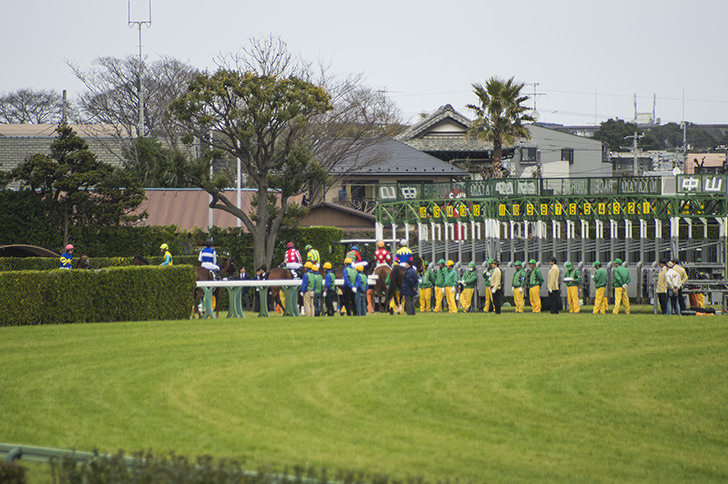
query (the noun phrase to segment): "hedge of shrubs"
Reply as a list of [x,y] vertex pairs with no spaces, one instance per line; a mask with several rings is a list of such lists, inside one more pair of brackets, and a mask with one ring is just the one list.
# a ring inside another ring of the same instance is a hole
[[[24,258],[10,257],[4,257],[0,259],[0,271],[11,271],[28,270],[47,271],[59,268],[59,258],[37,257],[28,257]],[[113,267],[127,267],[133,265],[133,257],[95,257],[90,259],[89,269],[101,269]],[[177,256],[173,258],[173,265],[199,265],[197,256]],[[145,257],[150,266],[159,266],[163,261],[163,256]],[[78,253],[73,257],[73,266],[75,267],[79,259]]]
[[[127,227],[71,228],[70,241],[76,248],[74,260],[86,253],[91,258],[97,268],[129,263],[131,257],[141,255],[149,259],[151,264],[161,263],[159,246],[164,242],[169,245],[175,264],[188,263],[197,264],[197,256],[206,239],[213,238],[220,257],[232,257],[237,268],[245,264],[249,273],[253,273],[253,236],[239,228],[220,229],[214,226],[209,233],[196,229],[191,231],[183,230],[173,226],[151,226],[149,227]],[[294,241],[301,251],[306,244],[310,244],[320,251],[323,259],[341,263],[344,257],[344,247],[337,243],[343,238],[343,231],[335,227],[313,227],[309,228],[283,228],[278,233],[273,257],[272,266],[282,261],[287,241]],[[1,244],[24,244],[37,245],[59,253],[63,252],[60,242],[47,244],[14,230],[7,233]],[[23,267],[25,269],[47,270],[57,268],[58,264],[56,259],[55,264]],[[19,270],[8,266],[0,257],[0,270]],[[99,261],[110,256],[114,259],[119,259],[117,263]]]
[[114,267],[98,271],[84,270],[60,270],[42,271],[32,270],[0,272],[0,326],[70,323],[177,319],[190,318],[196,279],[194,266],[188,265],[175,265],[170,267],[146,266]]
[[404,479],[393,479],[386,475],[347,470],[330,472],[326,469],[298,466],[278,470],[268,467],[259,467],[256,471],[244,470],[243,463],[225,458],[216,461],[210,456],[200,456],[194,459],[172,453],[160,456],[154,455],[151,451],[135,453],[132,457],[126,457],[123,451],[118,451],[116,455],[104,456],[96,455],[91,459],[79,462],[71,457],[51,460],[52,483],[68,483],[171,484],[303,484],[326,484],[330,483],[353,484],[428,484],[425,480],[419,477],[411,477]]
[[13,462],[4,462],[0,461],[0,484],[24,484],[27,482],[26,475],[26,468]]

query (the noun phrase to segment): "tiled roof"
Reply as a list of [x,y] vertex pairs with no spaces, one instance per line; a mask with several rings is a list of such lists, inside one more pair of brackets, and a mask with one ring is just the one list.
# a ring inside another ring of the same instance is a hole
[[360,152],[339,164],[331,171],[334,175],[373,176],[393,175],[398,176],[419,176],[426,175],[467,176],[467,172],[394,139],[386,139],[374,145],[364,147]]
[[372,214],[358,210],[353,208],[340,205],[332,202],[327,202],[325,201],[309,207],[310,212],[317,209],[329,209],[337,211],[372,221],[376,221],[376,217]]
[[[9,137],[57,137],[57,132],[58,124],[0,124],[0,136]],[[80,137],[116,137],[120,135],[124,135],[124,130],[113,125],[107,124],[68,124]]]
[[[146,225],[176,225],[180,228],[190,230],[194,228],[206,229],[209,224],[209,195],[206,191],[199,189],[146,189],[146,199],[135,213],[140,213],[146,210],[150,216],[142,223]],[[233,215],[215,208],[212,212],[213,218],[213,225],[222,228],[236,227],[238,219]],[[243,189],[241,193],[241,207],[246,213],[250,211],[252,198],[257,191],[252,189]],[[225,195],[235,204],[237,194],[235,189],[225,190]],[[301,203],[303,197],[299,195],[295,197],[289,197],[289,203]]]
[[426,134],[436,125],[446,119],[450,119],[455,121],[463,126],[463,132],[471,127],[471,120],[460,114],[449,104],[439,107],[436,112],[412,126],[403,132],[397,135],[395,139],[402,141],[420,137],[424,134]]
[[[471,125],[472,121],[453,109],[452,105],[448,104],[441,107],[432,115],[409,128],[395,138],[418,150],[430,152],[441,151],[480,152],[492,149],[492,143],[483,142],[474,138],[470,139],[466,138],[465,134]],[[455,130],[439,129],[444,126],[453,126]]]

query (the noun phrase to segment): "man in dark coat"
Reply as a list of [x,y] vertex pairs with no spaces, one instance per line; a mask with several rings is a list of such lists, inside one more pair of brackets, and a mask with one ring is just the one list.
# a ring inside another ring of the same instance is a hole
[[415,315],[415,296],[417,295],[418,287],[418,276],[417,272],[413,266],[411,260],[406,261],[406,269],[402,280],[401,293],[405,299],[405,311],[407,315]]

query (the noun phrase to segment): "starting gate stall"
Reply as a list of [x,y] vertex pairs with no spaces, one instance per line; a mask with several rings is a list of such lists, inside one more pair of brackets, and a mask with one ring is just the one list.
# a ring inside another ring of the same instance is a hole
[[[700,273],[703,286],[714,288],[728,287],[726,276],[726,261],[728,213],[728,175],[702,175],[654,177],[561,178],[553,179],[525,178],[480,180],[446,183],[389,185],[377,191],[379,198],[376,210],[376,238],[390,238],[407,237],[416,229],[418,244],[417,253],[426,260],[454,259],[464,268],[471,261],[481,264],[489,258],[498,259],[505,278],[507,295],[515,261],[535,259],[541,267],[553,255],[560,267],[569,260],[587,277],[598,259],[611,275],[612,263],[617,258],[621,258],[633,278],[628,291],[631,298],[654,298],[654,284],[660,258],[678,258],[691,276],[691,284]],[[584,298],[594,294],[594,287],[584,286]],[[717,288],[711,295],[720,297],[728,292]],[[481,295],[484,288],[479,277]]]

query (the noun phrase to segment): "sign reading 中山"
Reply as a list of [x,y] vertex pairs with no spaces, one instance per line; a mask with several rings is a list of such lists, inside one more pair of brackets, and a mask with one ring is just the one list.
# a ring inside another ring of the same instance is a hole
[[709,194],[724,194],[728,193],[728,184],[726,183],[728,175],[706,174],[696,174],[692,175],[678,175],[676,178],[677,187],[676,188],[677,193],[688,194],[699,194],[704,195]]

